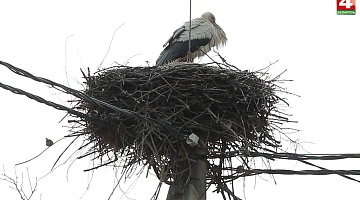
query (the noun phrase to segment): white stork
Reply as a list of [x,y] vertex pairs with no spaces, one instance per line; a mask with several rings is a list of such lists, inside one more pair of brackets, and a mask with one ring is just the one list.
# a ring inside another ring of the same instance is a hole
[[[182,62],[189,61],[193,62],[194,58],[203,56],[206,53],[210,51],[212,47],[216,46],[217,47],[224,46],[227,41],[226,35],[222,28],[215,22],[215,16],[210,12],[205,12],[201,17],[191,20],[191,32],[188,30],[190,29],[189,22],[184,23],[184,25],[177,29],[164,45],[165,49],[161,53],[159,57],[156,62],[157,66],[165,64],[172,62]],[[189,55],[189,59],[188,61],[189,43],[189,32],[191,37],[190,38],[191,52]]]

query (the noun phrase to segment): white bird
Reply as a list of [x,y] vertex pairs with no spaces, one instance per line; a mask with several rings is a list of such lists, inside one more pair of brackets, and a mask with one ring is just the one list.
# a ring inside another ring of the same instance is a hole
[[[191,20],[191,34],[190,31],[190,26],[189,22],[184,23],[184,25],[177,29],[164,45],[165,49],[161,53],[159,57],[156,62],[157,66],[166,64],[172,62],[181,62],[188,61],[193,62],[194,59],[202,56],[206,53],[210,51],[212,47],[219,47],[225,45],[227,41],[226,35],[222,28],[215,22],[215,16],[210,12],[205,12],[201,17]],[[191,52],[188,60],[189,44],[189,32],[190,34],[190,38]]]
[[53,145],[53,141],[47,138],[46,139],[46,146],[50,147],[51,146]]

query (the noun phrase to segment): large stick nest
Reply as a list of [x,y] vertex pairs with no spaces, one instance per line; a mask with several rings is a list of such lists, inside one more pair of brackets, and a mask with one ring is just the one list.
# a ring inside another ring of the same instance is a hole
[[[119,160],[125,168],[132,169],[139,161],[153,169],[160,180],[164,182],[176,182],[180,185],[188,181],[190,169],[196,159],[203,158],[208,160],[208,184],[216,184],[218,187],[221,183],[213,177],[219,177],[224,181],[235,177],[219,173],[219,168],[223,170],[229,169],[224,160],[251,151],[256,151],[265,146],[275,148],[280,147],[280,142],[274,135],[274,129],[284,122],[289,120],[277,110],[280,102],[286,103],[275,92],[283,90],[276,85],[276,79],[269,79],[266,73],[244,71],[231,67],[225,67],[195,64],[179,64],[163,67],[137,67],[117,66],[97,72],[93,75],[88,74],[85,78],[87,88],[84,92],[94,98],[120,108],[129,110],[146,118],[140,118],[106,109],[97,104],[81,101],[78,108],[94,118],[99,118],[109,123],[105,124],[80,119],[85,128],[80,132],[87,135],[90,142],[94,146],[86,156],[94,153],[101,157],[113,152],[113,161]],[[199,145],[192,147],[186,142],[187,136],[193,133],[200,138]],[[204,150],[206,155],[199,155],[195,153],[198,148]],[[242,165],[247,166],[246,159]]]

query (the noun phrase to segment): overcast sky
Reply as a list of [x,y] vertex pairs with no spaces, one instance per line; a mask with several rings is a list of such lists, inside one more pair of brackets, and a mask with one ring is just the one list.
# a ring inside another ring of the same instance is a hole
[[[302,97],[287,96],[291,105],[288,110],[299,123],[286,125],[302,130],[290,137],[300,140],[307,151],[311,153],[360,153],[358,121],[359,105],[358,82],[360,62],[360,15],[342,16],[336,15],[336,0],[325,0],[311,1],[266,0],[248,1],[193,0],[192,11],[193,18],[200,16],[204,11],[210,11],[216,16],[217,22],[227,34],[229,44],[219,51],[228,61],[242,69],[256,70],[265,67],[271,62],[279,60],[269,71],[274,76],[287,68],[283,78],[295,80],[282,85],[290,91]],[[10,63],[32,73],[78,89],[83,89],[80,70],[89,67],[93,73],[103,60],[115,29],[122,25],[116,33],[109,52],[102,65],[104,67],[111,66],[116,62],[136,66],[146,65],[146,61],[154,64],[164,43],[176,28],[189,18],[189,1],[156,0],[118,1],[74,1],[64,0],[59,3],[35,0],[33,1],[0,1],[0,60]],[[64,123],[58,123],[66,113],[46,106],[19,95],[0,89],[0,117],[1,127],[0,164],[5,167],[9,175],[13,175],[13,165],[31,158],[45,149],[45,137],[50,138],[56,141],[68,133]],[[358,199],[359,184],[334,175],[330,176],[275,176],[276,185],[270,176],[264,175],[260,177],[250,177],[245,179],[245,189],[242,180],[237,181],[236,194],[249,200],[262,199],[292,200],[309,199]],[[74,162],[68,170],[73,158],[68,163],[60,166],[52,173],[39,181],[39,188],[33,199],[53,200],[68,199],[107,199],[114,185],[114,173],[112,167],[95,170],[93,181],[82,198],[92,175],[81,170],[91,167],[91,163],[87,158]],[[20,88],[65,105],[69,97],[45,86],[17,76],[3,67],[0,67],[0,82]],[[19,175],[27,166],[33,179],[41,177],[48,173],[58,156],[72,140],[62,140],[34,161],[16,168]],[[153,177],[146,179],[142,176],[133,188],[128,189],[129,184],[122,185],[122,189],[128,192],[121,199],[149,199],[157,187],[157,180]],[[315,162],[321,166],[333,169],[360,169],[360,160]],[[289,169],[314,169],[295,162],[274,162],[272,168]],[[1,199],[19,199],[16,193],[0,180]],[[220,199],[220,195],[208,193],[208,200]],[[167,191],[164,186],[160,199],[164,199]],[[119,199],[121,192],[117,190],[115,199]],[[283,142],[285,147],[289,147],[287,142]],[[74,145],[81,146],[80,141]],[[300,153],[306,152],[300,149]]]

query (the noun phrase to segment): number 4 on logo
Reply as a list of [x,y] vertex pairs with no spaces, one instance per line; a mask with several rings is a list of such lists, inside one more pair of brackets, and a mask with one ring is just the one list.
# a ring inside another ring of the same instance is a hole
[[345,6],[346,8],[347,9],[348,9],[352,6],[354,5],[351,0],[341,0],[339,4],[339,6]]
[[340,15],[355,15],[356,13],[356,0],[338,0],[336,1],[337,5],[337,14]]

